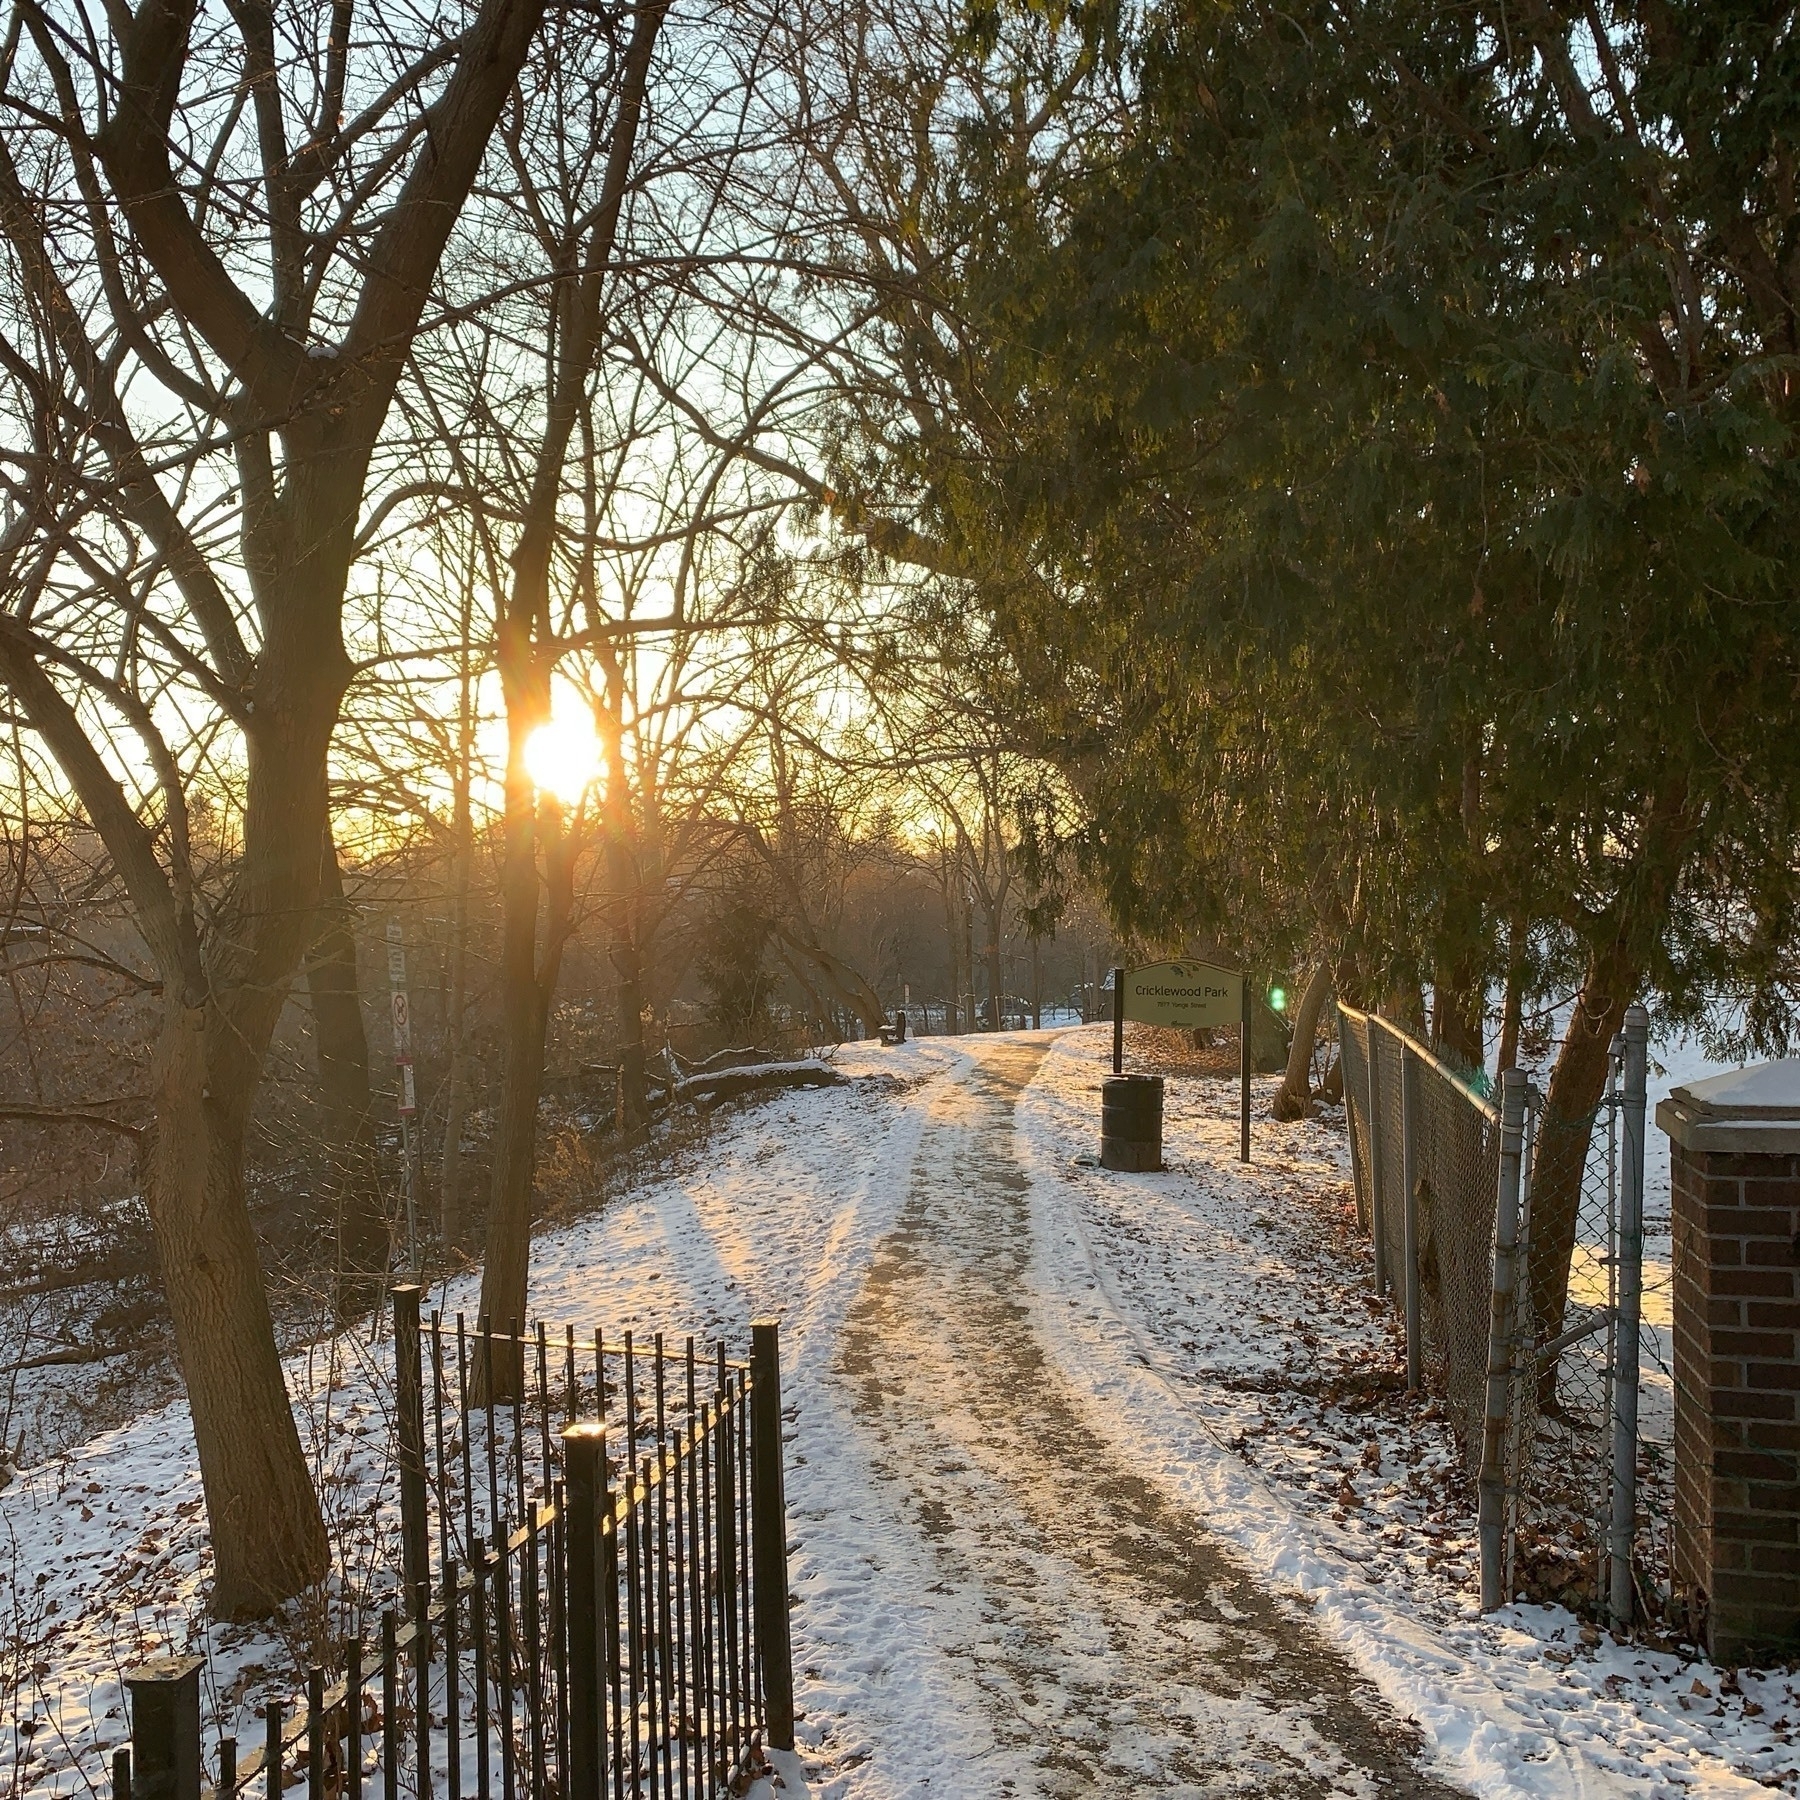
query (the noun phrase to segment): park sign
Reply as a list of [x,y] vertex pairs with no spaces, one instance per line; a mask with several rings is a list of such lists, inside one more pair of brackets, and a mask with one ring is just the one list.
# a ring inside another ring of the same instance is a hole
[[[1238,1025],[1240,1050],[1240,1130],[1239,1161],[1250,1162],[1250,1110],[1252,1051],[1252,1007],[1248,975],[1203,962],[1174,961],[1113,971],[1113,1031],[1112,1066],[1116,1083],[1123,1080],[1124,1024],[1128,1021],[1187,1029]],[[1155,1162],[1149,1166],[1160,1166],[1160,1126]]]
[[1204,962],[1170,961],[1126,970],[1123,979],[1123,1017],[1126,1021],[1185,1029],[1237,1026],[1242,1019],[1244,975]]

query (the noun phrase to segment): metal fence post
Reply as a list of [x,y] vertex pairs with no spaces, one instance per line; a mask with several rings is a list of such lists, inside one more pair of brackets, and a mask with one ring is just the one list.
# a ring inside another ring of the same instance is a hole
[[1368,1121],[1367,1128],[1369,1149],[1368,1170],[1371,1210],[1374,1268],[1374,1287],[1377,1295],[1386,1295],[1390,1290],[1384,1199],[1385,1154],[1379,1061],[1380,1019],[1371,1012],[1366,1019]]
[[429,1554],[426,1504],[425,1434],[421,1344],[421,1287],[403,1283],[392,1288],[400,1503],[404,1589],[409,1607],[416,1605],[420,1591],[429,1592]]
[[[1338,1066],[1342,1082],[1351,1161],[1353,1191],[1359,1228],[1369,1229],[1371,1220],[1367,1189],[1367,1174],[1359,1144],[1357,1121],[1359,1112],[1366,1116],[1366,1099],[1359,1100],[1352,1074],[1353,1062],[1350,1052],[1355,1040],[1354,1028],[1341,1004],[1337,1009],[1339,1059]],[[1366,1085],[1366,1053],[1363,1058]]]
[[325,1684],[323,1667],[315,1665],[309,1668],[307,1677],[308,1733],[308,1753],[307,1786],[308,1800],[325,1800],[327,1773],[325,1765],[326,1721],[324,1702]]
[[597,1568],[599,1500],[603,1484],[598,1468],[605,1453],[605,1428],[591,1421],[570,1425],[562,1431],[567,1518],[564,1558],[567,1589],[565,1607],[568,1650],[569,1761],[568,1800],[598,1800],[601,1792],[601,1738],[602,1704]]
[[1628,1007],[1624,1018],[1623,1147],[1618,1232],[1618,1309],[1614,1339],[1611,1511],[1609,1538],[1609,1609],[1615,1629],[1628,1630],[1634,1613],[1633,1550],[1635,1541],[1637,1430],[1642,1273],[1648,1017],[1641,1004]]
[[1478,1490],[1482,1611],[1491,1611],[1505,1603],[1506,1431],[1511,1396],[1516,1302],[1517,1262],[1527,1078],[1521,1070],[1502,1071],[1499,1165],[1482,1451]]
[[1419,1132],[1416,1117],[1418,1106],[1418,1064],[1409,1043],[1401,1040],[1403,1291],[1406,1338],[1407,1391],[1418,1392],[1423,1386],[1417,1203]]
[[131,1750],[130,1793],[138,1800],[199,1800],[201,1773],[199,1678],[204,1659],[196,1655],[158,1658],[126,1673],[125,1680],[131,1699]]
[[[362,1800],[363,1786],[363,1717],[362,1712],[363,1678],[361,1644],[358,1632],[353,1629],[345,1645],[344,1783],[342,1791],[347,1800]],[[231,1781],[221,1780],[221,1800],[231,1800]],[[235,1777],[236,1753],[235,1740],[226,1740],[230,1745],[229,1761]]]
[[752,1537],[756,1632],[768,1743],[787,1752],[794,1749],[794,1709],[784,1488],[778,1322],[763,1319],[752,1324],[751,1383],[752,1468],[751,1473]]

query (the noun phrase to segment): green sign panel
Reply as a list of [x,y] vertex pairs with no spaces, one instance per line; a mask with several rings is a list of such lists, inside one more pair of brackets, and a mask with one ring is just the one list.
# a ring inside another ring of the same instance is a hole
[[1149,965],[1124,972],[1123,1016],[1127,1021],[1187,1029],[1239,1025],[1242,1014],[1242,974],[1207,963],[1183,961]]

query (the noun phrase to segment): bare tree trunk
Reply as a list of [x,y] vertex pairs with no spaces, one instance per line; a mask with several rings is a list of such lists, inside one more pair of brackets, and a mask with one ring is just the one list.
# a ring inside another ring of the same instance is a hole
[[[325,1573],[328,1541],[287,1398],[243,1186],[244,1129],[272,1031],[316,930],[322,848],[328,835],[327,754],[352,667],[342,641],[343,603],[368,471],[452,230],[542,17],[543,0],[482,0],[468,22],[417,148],[402,144],[365,196],[357,178],[342,226],[365,278],[345,266],[335,230],[318,239],[320,279],[337,295],[354,289],[342,334],[312,314],[294,229],[309,190],[295,169],[316,151],[324,169],[347,147],[334,106],[317,142],[292,155],[281,122],[292,117],[256,6],[237,10],[270,202],[260,228],[253,202],[241,222],[251,247],[264,236],[272,254],[267,274],[244,289],[207,242],[199,214],[215,168],[196,186],[170,123],[210,72],[189,66],[191,13],[119,10],[105,56],[114,79],[95,117],[65,138],[83,168],[76,181],[129,242],[118,252],[159,282],[169,316],[164,348],[183,341],[207,372],[186,387],[200,454],[226,420],[237,463],[239,552],[223,582],[160,489],[84,321],[99,292],[75,304],[46,249],[45,220],[63,207],[33,208],[8,152],[0,149],[0,224],[85,391],[135,520],[163,557],[185,617],[174,636],[206,649],[218,699],[246,744],[241,853],[226,903],[201,930],[188,837],[187,773],[130,691],[106,682],[113,705],[126,705],[163,789],[165,837],[153,835],[46,667],[55,649],[10,612],[0,627],[0,672],[61,766],[111,856],[163,978],[167,1009],[158,1045],[154,1131],[144,1151],[144,1184],[190,1401],[216,1559],[215,1609],[230,1616],[267,1612]],[[442,56],[436,48],[396,82],[394,104],[415,105]],[[232,600],[241,573],[261,627],[254,655],[243,641]],[[235,158],[244,147],[227,124],[217,147]],[[113,321],[131,337],[149,323],[134,313]]]
[[[572,920],[574,844],[553,797],[537,796],[525,764],[525,741],[551,717],[551,681],[560,650],[551,622],[550,571],[569,446],[584,400],[601,329],[603,296],[636,143],[653,49],[668,0],[650,0],[634,12],[599,201],[581,240],[557,246],[557,256],[579,266],[558,286],[553,299],[560,331],[548,346],[546,421],[533,461],[521,532],[513,550],[511,592],[501,596],[495,644],[508,725],[501,970],[504,1063],[480,1308],[497,1330],[525,1320],[538,1103],[550,1006]],[[474,1397],[479,1405],[517,1396],[511,1361],[504,1368],[479,1370]],[[537,853],[544,849],[546,903],[540,952]]]
[[448,1028],[450,1058],[446,1087],[446,1109],[440,1180],[440,1229],[446,1248],[460,1251],[468,1235],[462,1196],[462,1140],[466,1121],[469,1081],[465,1026],[466,1004],[466,893],[459,895],[453,922],[452,981]]
[[987,933],[986,956],[989,987],[988,1002],[989,1029],[995,1031],[1002,1029],[1004,1018],[1004,976],[1001,941],[1000,909],[997,905],[987,910]]
[[608,953],[615,975],[615,1001],[620,1029],[618,1095],[619,1122],[621,1131],[636,1131],[648,1118],[647,1056],[643,1030],[642,958],[625,925],[617,929]]
[[857,1015],[868,1035],[877,1035],[888,1019],[879,997],[862,974],[842,958],[778,920],[773,927],[776,936],[787,950],[813,968],[834,1003]]
[[475,558],[472,550],[461,596],[459,645],[458,748],[453,807],[453,886],[450,956],[451,985],[446,1029],[449,1059],[446,1092],[446,1117],[440,1181],[440,1231],[446,1248],[461,1250],[467,1235],[462,1199],[462,1141],[468,1094],[468,1064],[466,1036],[468,917],[473,847],[472,803],[473,687],[471,668]]
[[1293,1034],[1284,1079],[1271,1104],[1271,1116],[1278,1120],[1295,1120],[1311,1116],[1311,1061],[1320,1019],[1331,989],[1330,967],[1322,962],[1312,967],[1293,1020]]
[[978,1011],[975,989],[974,906],[973,896],[965,884],[961,899],[960,914],[963,971],[967,978],[964,1010],[970,1031],[977,1029]]
[[[499,1334],[525,1322],[535,1166],[536,1120],[543,1074],[548,1009],[534,970],[515,965],[502,971],[502,1024],[504,1051],[494,1147],[494,1172],[479,1311]],[[478,1370],[473,1395],[475,1405],[516,1398],[513,1365],[509,1358],[492,1371]]]
[[[497,1333],[525,1320],[538,1109],[544,1063],[548,1004],[560,955],[554,891],[543,966],[538,951],[539,875],[537,856],[540,811],[561,836],[549,799],[541,806],[524,761],[524,745],[537,716],[532,708],[509,708],[509,755],[506,782],[502,941],[500,963],[502,1070],[494,1139],[494,1156],[479,1311]],[[515,1372],[509,1360],[493,1370],[478,1369],[471,1393],[474,1404],[515,1398]]]
[[944,903],[948,968],[948,992],[946,1000],[946,1035],[959,1035],[963,1028],[960,1004],[960,951],[956,920],[956,909],[950,869],[941,863],[942,890]]
[[1416,1037],[1423,1039],[1429,1034],[1423,992],[1417,982],[1408,980],[1392,988],[1382,1009],[1385,1016]]
[[[243,1192],[243,1107],[261,1066],[207,1007],[170,1005],[159,1046],[154,1129],[143,1150],[144,1186],[191,1412],[215,1561],[213,1612],[227,1618],[262,1617],[326,1573],[329,1555],[326,1535],[286,1392],[258,1250]],[[214,1096],[214,1082],[243,1096]]]
[[[1595,1111],[1604,1090],[1610,1047],[1666,923],[1669,903],[1697,823],[1690,812],[1685,781],[1677,779],[1655,796],[1643,824],[1637,854],[1614,903],[1609,936],[1590,946],[1588,969],[1563,1038],[1546,1095],[1532,1177],[1531,1303],[1540,1342],[1556,1337],[1562,1328],[1587,1155]],[[1540,1405],[1555,1406],[1557,1368],[1553,1363],[1540,1378]]]
[[1459,963],[1456,967],[1435,972],[1433,981],[1432,1044],[1450,1063],[1472,1071],[1485,1066],[1485,1048],[1482,1029],[1483,991],[1479,974],[1466,964]]
[[[1550,1079],[1541,1120],[1532,1176],[1531,1302],[1538,1340],[1546,1342],[1561,1333],[1566,1312],[1568,1281],[1578,1226],[1581,1196],[1595,1112],[1604,1091],[1610,1047],[1635,989],[1638,974],[1620,947],[1593,961],[1572,1011]],[[1540,1404],[1554,1406],[1557,1370],[1552,1364],[1540,1382]]]
[[1523,988],[1526,970],[1525,964],[1524,927],[1516,914],[1510,923],[1508,941],[1508,960],[1500,1037],[1497,1055],[1497,1069],[1503,1072],[1518,1067],[1518,1053],[1522,1027]]
[[324,923],[309,956],[306,975],[313,1012],[318,1075],[324,1104],[331,1175],[327,1196],[337,1248],[336,1266],[341,1278],[379,1275],[388,1267],[389,1231],[376,1177],[368,1044],[361,1008],[355,932],[334,842],[328,830],[320,865],[319,914]]
[[642,1128],[649,1116],[646,1049],[643,1032],[643,957],[633,925],[640,886],[640,862],[634,843],[636,822],[624,745],[625,673],[614,646],[604,642],[597,651],[605,676],[603,704],[599,711],[606,786],[604,805],[604,847],[607,875],[608,958],[613,970],[615,1006],[619,1032],[618,1123],[622,1133]]
[[1471,733],[1461,770],[1458,802],[1468,861],[1454,864],[1447,872],[1450,885],[1433,973],[1432,1043],[1448,1062],[1468,1070],[1480,1070],[1486,1062],[1483,1031],[1488,945],[1484,929],[1482,897],[1487,885],[1482,822],[1483,765],[1479,733]]

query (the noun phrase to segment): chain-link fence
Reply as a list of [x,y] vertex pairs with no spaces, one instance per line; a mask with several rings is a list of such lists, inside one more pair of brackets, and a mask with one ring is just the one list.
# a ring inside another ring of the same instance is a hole
[[[1484,1501],[1483,1592],[1490,1604],[1527,1586],[1535,1596],[1630,1616],[1631,1545],[1635,1522],[1638,1301],[1641,1284],[1644,1097],[1642,1014],[1637,1012],[1636,1082],[1624,1079],[1626,1043],[1615,1044],[1600,1106],[1588,1116],[1558,1122],[1522,1076],[1510,1076],[1502,1108],[1390,1021],[1340,1006],[1339,1025],[1358,1212],[1373,1240],[1376,1291],[1393,1296],[1406,1321],[1408,1384],[1443,1398],[1462,1441],[1467,1475],[1493,1491]],[[1623,1587],[1608,1574],[1614,1563],[1625,1568]]]
[[1469,1476],[1476,1476],[1481,1458],[1499,1136],[1497,1111],[1421,1045],[1380,1017],[1339,1009],[1347,1109],[1353,1134],[1359,1213],[1367,1218],[1377,1249],[1377,1291],[1392,1293],[1407,1319],[1409,1386],[1427,1387],[1446,1401],[1462,1442]]
[[[1523,1189],[1521,1237],[1526,1249],[1518,1312],[1519,1347],[1512,1378],[1513,1440],[1530,1448],[1516,1459],[1510,1484],[1511,1524],[1505,1589],[1589,1612],[1604,1604],[1611,1506],[1613,1399],[1618,1347],[1621,1047],[1608,1061],[1605,1096],[1595,1111],[1573,1120],[1555,1120],[1534,1088],[1528,1093],[1527,1176]],[[1553,1207],[1545,1204],[1559,1161],[1570,1164]]]

